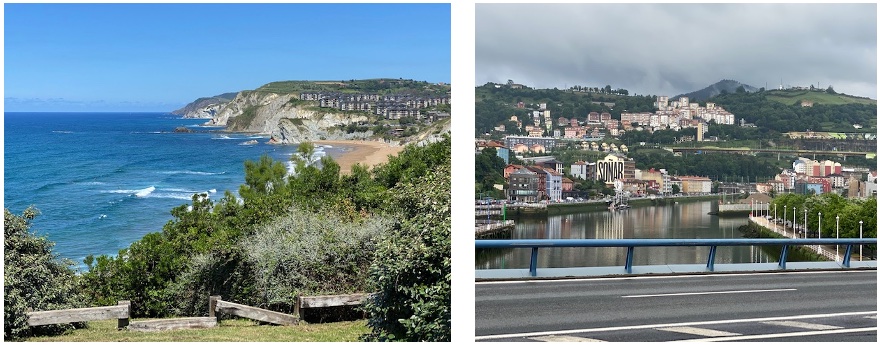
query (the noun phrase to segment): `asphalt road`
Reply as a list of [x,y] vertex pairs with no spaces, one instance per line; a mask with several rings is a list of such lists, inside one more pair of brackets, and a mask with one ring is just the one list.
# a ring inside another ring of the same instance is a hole
[[475,288],[475,332],[477,341],[672,341],[677,340],[728,341],[877,341],[877,270],[861,271],[799,272],[700,275],[509,282],[478,282]]

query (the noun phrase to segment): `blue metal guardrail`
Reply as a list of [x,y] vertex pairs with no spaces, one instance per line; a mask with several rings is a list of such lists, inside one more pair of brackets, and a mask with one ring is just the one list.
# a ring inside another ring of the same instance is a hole
[[715,270],[715,254],[718,246],[782,246],[778,265],[778,269],[785,269],[789,246],[810,245],[845,245],[846,249],[842,262],[843,267],[849,268],[853,245],[877,245],[877,238],[844,238],[838,239],[834,238],[782,239],[769,239],[764,238],[760,239],[545,239],[523,240],[475,240],[476,248],[531,248],[531,256],[529,270],[529,275],[535,277],[537,273],[538,248],[579,247],[627,247],[627,255],[624,268],[627,274],[632,274],[634,247],[665,247],[669,246],[690,247],[709,247],[708,261],[705,268],[710,272]]

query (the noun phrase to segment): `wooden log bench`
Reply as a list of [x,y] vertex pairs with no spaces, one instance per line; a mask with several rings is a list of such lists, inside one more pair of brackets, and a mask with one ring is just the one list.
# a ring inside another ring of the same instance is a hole
[[117,306],[68,309],[61,310],[29,312],[27,313],[29,326],[36,326],[56,324],[61,324],[101,320],[118,319],[118,328],[122,329],[129,325],[130,317],[130,301],[120,301]]
[[136,321],[132,321],[128,327],[129,330],[134,331],[146,332],[163,331],[187,329],[200,329],[209,328],[217,326],[217,317],[190,317],[188,318],[176,318]]
[[299,323],[299,318],[296,316],[245,305],[225,301],[221,300],[221,296],[211,296],[209,300],[209,316],[214,317],[216,312],[228,314],[264,322],[280,325],[295,325]]

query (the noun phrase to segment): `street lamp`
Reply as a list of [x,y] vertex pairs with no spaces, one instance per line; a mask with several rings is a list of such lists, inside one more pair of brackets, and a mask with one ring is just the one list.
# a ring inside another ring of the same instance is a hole
[[783,226],[784,234],[787,238],[786,227],[786,226],[784,222],[787,220],[787,205],[788,204],[784,205],[784,209]]
[[777,225],[778,221],[777,214],[778,204],[774,204],[774,230],[777,231],[778,231],[778,229]]
[[[862,227],[863,221],[860,220],[859,222],[860,226],[860,239],[862,239]],[[860,256],[859,261],[862,261],[862,244],[860,244]]]
[[[838,215],[834,218],[836,218],[836,238],[839,239],[839,215]],[[836,260],[839,260],[839,244],[837,244],[836,247]]]
[[807,211],[808,213],[807,209],[804,209],[804,215],[805,213],[803,228],[804,226],[804,237],[806,240],[807,236]]
[[793,234],[792,238],[797,238],[796,231],[797,231],[796,224],[796,215],[797,215],[796,211],[796,207],[793,207]]
[[821,239],[821,212],[818,212],[818,235],[819,233],[818,238]]

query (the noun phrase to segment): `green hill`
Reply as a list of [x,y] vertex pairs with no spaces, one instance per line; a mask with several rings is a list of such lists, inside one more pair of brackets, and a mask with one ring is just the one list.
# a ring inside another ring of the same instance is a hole
[[823,88],[822,90],[771,90],[767,91],[767,99],[788,105],[801,105],[801,101],[810,101],[815,104],[832,105],[857,104],[877,104],[876,100],[868,98],[852,96],[843,94],[827,94]]
[[411,93],[415,94],[426,93],[431,94],[446,93],[450,91],[450,85],[444,84],[429,83],[425,81],[418,81],[407,79],[382,78],[382,79],[348,80],[326,81],[280,81],[268,83],[254,90],[258,92],[269,92],[281,94],[298,93],[304,91],[325,91],[375,93],[381,94],[402,93]]

